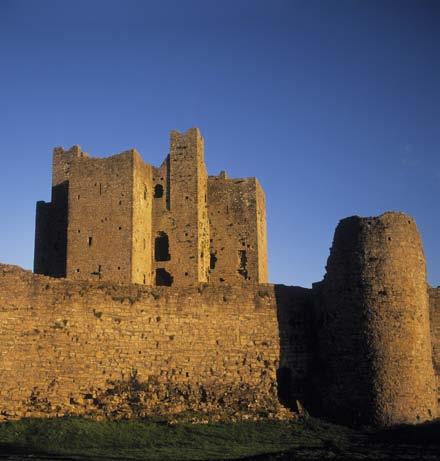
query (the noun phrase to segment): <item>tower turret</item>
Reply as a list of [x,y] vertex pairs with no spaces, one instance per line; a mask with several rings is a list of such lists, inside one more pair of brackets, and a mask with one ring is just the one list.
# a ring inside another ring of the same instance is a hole
[[324,280],[314,288],[318,295],[319,354],[321,361],[321,375],[318,386],[324,413],[336,420],[349,423],[387,425],[402,423],[413,423],[428,420],[436,416],[437,408],[430,336],[428,299],[425,263],[421,240],[414,220],[405,214],[389,212],[374,218],[351,217],[341,221],[336,230]]

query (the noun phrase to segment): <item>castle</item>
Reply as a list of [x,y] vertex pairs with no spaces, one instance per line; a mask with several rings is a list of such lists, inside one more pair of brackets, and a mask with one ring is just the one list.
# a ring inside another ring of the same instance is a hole
[[34,273],[81,280],[90,279],[161,286],[186,286],[204,282],[217,281],[232,284],[248,281],[260,283],[267,283],[267,255],[265,201],[263,190],[255,178],[229,179],[224,171],[218,176],[208,176],[204,160],[204,141],[198,129],[194,128],[185,133],[171,132],[169,155],[158,169],[144,163],[135,149],[105,159],[91,158],[76,145],[67,151],[56,147],[53,157],[52,202],[38,202],[37,209]]
[[197,128],[182,134],[172,131],[169,155],[158,169],[144,163],[134,149],[105,159],[91,158],[78,147],[54,149],[51,203],[37,202],[34,274],[14,266],[0,265],[0,419],[73,415],[116,418],[197,415],[197,419],[240,419],[287,416],[304,408],[340,423],[386,425],[423,422],[439,416],[440,360],[440,289],[428,286],[422,243],[414,219],[403,213],[389,212],[374,218],[349,217],[338,223],[323,280],[308,288],[267,284],[267,250],[264,194],[256,179],[228,179],[225,173],[208,177],[204,163],[203,140]]

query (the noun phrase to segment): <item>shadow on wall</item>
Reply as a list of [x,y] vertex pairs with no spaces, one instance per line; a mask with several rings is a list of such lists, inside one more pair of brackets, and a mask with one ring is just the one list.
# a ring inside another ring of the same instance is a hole
[[68,204],[69,182],[65,181],[52,187],[52,202],[46,203],[41,201],[37,202],[34,265],[34,272],[54,277],[66,277],[67,234],[68,216]]
[[277,371],[278,397],[281,403],[295,412],[301,412],[303,406],[308,413],[316,413],[313,395],[313,384],[312,379],[315,363],[315,353],[314,349],[316,342],[314,337],[313,320],[313,297],[311,289],[278,285],[274,286],[276,300],[280,342],[280,352],[279,367]]

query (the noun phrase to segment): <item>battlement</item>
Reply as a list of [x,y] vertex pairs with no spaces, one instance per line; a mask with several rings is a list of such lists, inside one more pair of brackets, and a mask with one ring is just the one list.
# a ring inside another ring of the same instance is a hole
[[225,174],[218,178],[222,181],[213,186],[213,179],[208,177],[204,160],[204,140],[198,128],[192,128],[183,133],[174,130],[170,134],[170,152],[158,169],[143,161],[139,153],[133,149],[105,158],[92,158],[77,145],[67,150],[60,147],[54,148],[53,161],[52,202],[45,204],[38,202],[37,209],[34,271],[42,274],[81,280],[86,279],[111,280],[115,282],[183,286],[214,280],[229,283],[248,281],[259,283],[267,281],[267,252],[264,195],[255,179],[228,180]]

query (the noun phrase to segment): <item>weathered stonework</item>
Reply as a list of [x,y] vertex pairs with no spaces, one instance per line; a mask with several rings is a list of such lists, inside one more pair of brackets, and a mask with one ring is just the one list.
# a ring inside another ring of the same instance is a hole
[[414,219],[402,213],[388,213],[372,218],[351,217],[341,221],[336,230],[324,280],[309,289],[267,284],[267,242],[264,192],[255,178],[229,179],[225,173],[208,177],[204,161],[204,140],[196,128],[185,133],[171,132],[170,153],[159,168],[146,164],[134,149],[105,159],[91,158],[76,145],[68,151],[58,148],[54,151],[51,203],[37,203],[35,273],[0,264],[0,419],[73,415],[115,418],[196,415],[198,419],[285,417],[305,406],[311,412],[343,423],[385,425],[422,422],[437,417],[440,385],[440,289],[428,287],[422,245]]
[[170,135],[170,153],[159,168],[144,163],[137,151],[132,150],[107,158],[91,158],[76,145],[66,152],[61,148],[54,149],[52,199],[50,203],[38,202],[37,207],[34,272],[45,275],[83,280],[108,280],[123,283],[135,283],[151,285],[187,286],[209,281],[231,283],[252,282],[267,283],[267,248],[264,192],[255,178],[230,180],[223,173],[218,177],[208,177],[204,160],[204,141],[198,129],[194,128],[183,134],[173,131]]
[[436,375],[436,382],[439,401],[440,403],[440,287],[435,288],[429,288],[430,314],[430,320],[432,348],[432,355],[434,371]]
[[69,414],[99,417],[168,416],[188,412],[225,417],[242,418],[285,415],[286,411],[278,402],[277,370],[282,366],[292,370],[291,380],[285,384],[297,391],[295,397],[302,400],[302,387],[310,358],[304,326],[311,303],[311,290],[265,284],[245,284],[234,286],[217,283],[184,288],[152,287],[141,285],[121,285],[110,282],[65,280],[36,275],[13,266],[0,265],[0,325],[1,333],[0,417],[6,419],[30,416],[35,417],[59,416]]
[[244,280],[249,281],[260,281],[267,280],[267,250],[265,200],[264,193],[256,178],[242,179],[229,179],[222,175],[218,177],[209,177],[208,184],[209,219],[212,226],[210,250],[211,259],[210,270],[210,280],[217,282],[240,283]]
[[336,230],[324,280],[315,286],[319,343],[318,354],[321,366],[319,378],[322,408],[325,414],[350,422],[384,425],[399,423],[414,423],[431,419],[437,415],[437,400],[432,359],[428,295],[426,280],[425,260],[419,235],[414,220],[402,213],[387,213],[375,218],[352,217],[341,221]]

